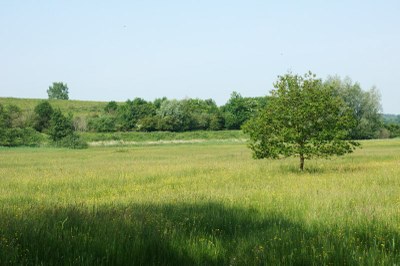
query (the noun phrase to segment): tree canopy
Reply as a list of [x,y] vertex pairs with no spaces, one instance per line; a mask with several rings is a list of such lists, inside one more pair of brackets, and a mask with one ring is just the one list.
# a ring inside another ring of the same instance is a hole
[[69,99],[68,92],[68,85],[61,82],[53,82],[52,86],[49,86],[49,88],[47,91],[48,95],[48,99],[56,99],[67,100]]
[[352,139],[371,139],[377,137],[381,128],[383,123],[382,120],[380,100],[380,95],[378,90],[374,87],[366,91],[363,90],[358,82],[353,83],[351,79],[347,77],[343,79],[337,76],[329,77],[324,84],[334,87],[334,89],[344,101],[348,107],[352,110],[352,114],[355,120],[354,126],[351,130],[349,137]]
[[304,170],[304,160],[316,157],[328,157],[334,155],[342,155],[352,152],[359,143],[348,140],[349,134],[355,123],[354,117],[351,110],[333,87],[325,84],[310,72],[302,76],[289,73],[283,76],[279,76],[277,81],[274,85],[275,89],[271,91],[271,96],[266,107],[259,112],[257,116],[248,121],[243,130],[251,136],[249,146],[253,151],[254,158],[271,158],[275,159],[284,157],[295,156],[300,158],[300,169]]

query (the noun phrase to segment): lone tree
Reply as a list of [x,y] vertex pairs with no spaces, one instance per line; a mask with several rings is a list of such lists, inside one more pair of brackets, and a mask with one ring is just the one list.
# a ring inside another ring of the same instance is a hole
[[332,87],[325,84],[312,73],[308,72],[303,77],[289,73],[283,76],[279,75],[266,107],[262,110],[244,126],[244,131],[250,135],[250,142],[249,146],[253,151],[253,156],[258,159],[265,158],[277,159],[292,156],[300,157],[300,170],[304,170],[304,160],[316,157],[326,157],[350,153],[360,144],[354,141],[347,140],[354,123],[352,111]]
[[68,92],[68,85],[61,82],[53,82],[53,86],[49,86],[49,88],[47,91],[48,95],[48,99],[58,99],[67,100],[69,99]]

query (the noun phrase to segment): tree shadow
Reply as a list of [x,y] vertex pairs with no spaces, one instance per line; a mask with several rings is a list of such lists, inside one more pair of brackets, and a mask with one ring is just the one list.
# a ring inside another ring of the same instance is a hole
[[[105,206],[89,209],[84,206],[57,207],[49,209],[38,206],[29,210],[21,217],[16,217],[12,212],[0,212],[2,219],[0,223],[0,264],[51,265],[213,265],[250,265],[283,264],[307,265],[314,264],[361,264],[371,262],[394,262],[400,260],[400,234],[387,230],[383,230],[372,223],[362,228],[309,228],[300,221],[295,222],[278,213],[262,213],[257,210],[229,207],[218,203],[178,204],[132,204],[125,206]],[[364,254],[372,255],[369,259]]]
[[284,164],[279,167],[280,172],[284,173],[305,174],[310,174],[314,175],[329,173],[346,173],[365,172],[367,167],[372,168],[372,166],[368,166],[355,164],[348,164],[350,163],[342,164],[334,164],[330,161],[327,161],[322,164],[316,163],[310,163],[306,164],[303,171],[300,170],[298,166],[294,165],[290,165]]

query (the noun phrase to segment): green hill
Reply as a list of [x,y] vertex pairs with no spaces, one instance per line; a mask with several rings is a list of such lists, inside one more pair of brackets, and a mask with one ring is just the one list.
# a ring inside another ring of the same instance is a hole
[[[69,100],[48,100],[54,108],[60,108],[63,113],[71,113],[75,117],[86,117],[101,113],[108,102],[93,101]],[[0,97],[0,104],[7,105],[16,105],[25,113],[33,112],[36,105],[42,101],[46,100],[48,99],[38,99],[16,98],[10,98]]]

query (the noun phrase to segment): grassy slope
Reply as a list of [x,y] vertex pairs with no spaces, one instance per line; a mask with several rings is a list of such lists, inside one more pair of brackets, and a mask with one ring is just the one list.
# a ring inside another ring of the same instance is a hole
[[278,264],[358,264],[362,265],[395,264],[400,262],[400,217],[399,212],[400,196],[399,140],[363,142],[364,148],[352,155],[335,159],[306,162],[307,172],[297,172],[297,159],[275,161],[251,159],[250,151],[242,144],[206,144],[94,148],[86,150],[38,149],[21,148],[0,150],[0,264],[118,264],[123,265],[135,263],[141,265],[161,264],[178,265],[205,264],[231,265]]
[[[59,108],[65,113],[71,113],[75,116],[89,116],[94,114],[98,114],[102,112],[107,103],[107,102],[90,101],[70,100],[51,100],[50,102],[54,108]],[[32,99],[12,98],[8,98],[0,97],[0,103],[4,105],[9,105],[13,104],[21,108],[22,111],[27,112],[33,112],[36,105],[46,99]]]

